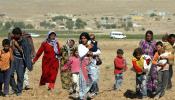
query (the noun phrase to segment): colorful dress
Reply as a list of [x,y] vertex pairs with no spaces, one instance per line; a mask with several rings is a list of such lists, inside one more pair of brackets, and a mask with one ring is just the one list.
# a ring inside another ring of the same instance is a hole
[[[65,89],[70,90],[72,85],[72,77],[71,70],[69,69],[65,71],[62,71],[60,72],[61,76],[62,88]],[[64,67],[64,66],[67,62],[72,53],[72,51],[76,48],[74,47],[70,48],[68,45],[64,45],[61,49],[61,57],[62,55],[61,62],[61,68]]]
[[[54,84],[56,80],[57,75],[59,66],[59,61],[55,54],[54,48],[48,41],[44,41],[41,45],[37,53],[35,58],[33,60],[35,63],[44,51],[44,54],[42,60],[42,73],[40,81],[40,85],[45,85],[47,83],[52,83],[54,86]],[[60,51],[60,50],[58,42],[57,43],[58,54]]]
[[[152,59],[153,58],[156,48],[156,41],[151,41],[149,42],[145,40],[141,40],[139,44],[139,45],[142,50],[143,54],[149,55]],[[155,91],[155,90],[157,87],[157,69],[155,65],[152,65],[150,72],[150,74],[148,78],[147,87],[149,91]]]
[[93,83],[89,82],[88,75],[88,68],[87,68],[89,64],[90,58],[85,55],[88,53],[89,49],[84,46],[83,44],[79,44],[78,48],[78,52],[80,57],[80,62],[81,60],[80,65],[80,70],[79,74],[80,78],[79,83],[80,87],[79,85],[80,89],[79,94],[80,95],[80,99],[86,99],[87,94],[90,89],[92,85],[92,84]]

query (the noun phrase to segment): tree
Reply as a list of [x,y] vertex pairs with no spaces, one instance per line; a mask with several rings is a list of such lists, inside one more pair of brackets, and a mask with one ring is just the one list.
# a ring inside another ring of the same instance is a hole
[[83,21],[79,18],[78,18],[75,23],[76,28],[79,29],[83,29],[87,24],[87,23]]
[[45,28],[50,29],[51,27],[51,29],[56,27],[56,25],[54,24],[48,23],[50,22],[42,21],[44,22],[40,22],[40,26],[44,27]]
[[12,26],[16,27],[25,28],[25,26],[24,22],[14,22],[14,25]]
[[66,22],[66,26],[69,30],[73,29],[74,23],[71,19],[68,19]]
[[5,24],[3,28],[5,30],[7,30],[11,28],[12,26],[11,22],[7,21],[6,23],[5,21]]
[[33,29],[35,27],[31,24],[28,24],[24,27],[28,29]]
[[4,23],[0,22],[0,30],[3,29],[3,24]]
[[54,21],[60,20],[63,21],[63,19],[68,19],[68,17],[64,16],[56,16],[51,19]]

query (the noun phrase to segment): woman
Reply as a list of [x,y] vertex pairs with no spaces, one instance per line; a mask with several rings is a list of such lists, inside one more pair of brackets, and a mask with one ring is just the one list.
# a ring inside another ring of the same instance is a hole
[[89,61],[89,57],[87,57],[93,53],[89,52],[89,49],[93,48],[92,47],[92,45],[87,42],[90,40],[90,37],[88,33],[87,32],[83,32],[80,36],[79,40],[78,51],[78,52],[80,59],[81,63],[80,61],[80,71],[79,76],[80,74],[80,78],[79,82],[80,80],[79,86],[80,84],[79,88],[80,86],[79,96],[80,94],[80,99],[86,99],[87,93],[89,91],[90,87],[92,84],[89,83],[88,74],[87,65],[88,67]]
[[[150,30],[148,30],[145,35],[145,40],[141,40],[139,44],[139,46],[142,50],[143,54],[149,55],[152,59],[156,50],[156,41],[153,40],[153,32]],[[149,91],[154,92],[157,86],[157,73],[156,66],[152,65],[149,78],[148,77],[147,87]]]
[[56,37],[56,33],[52,31],[51,30],[48,34],[48,36],[46,40],[42,43],[37,53],[35,58],[33,59],[33,63],[35,63],[44,51],[44,55],[42,59],[42,73],[40,81],[40,86],[45,85],[47,82],[48,84],[48,90],[50,90],[54,89],[55,81],[56,81],[56,77],[58,72],[59,64],[59,59],[60,49],[59,44],[55,38]]
[[[61,61],[61,67],[63,67],[67,62],[72,53],[75,49],[77,47],[74,46],[75,42],[73,39],[69,39],[69,41],[68,39],[65,46],[64,44],[62,48],[61,49],[61,58],[62,56]],[[69,69],[65,71],[62,71],[60,72],[61,76],[62,88],[68,90],[70,91],[68,92],[73,92],[72,89],[72,76],[71,78],[72,74],[71,76],[71,70]]]

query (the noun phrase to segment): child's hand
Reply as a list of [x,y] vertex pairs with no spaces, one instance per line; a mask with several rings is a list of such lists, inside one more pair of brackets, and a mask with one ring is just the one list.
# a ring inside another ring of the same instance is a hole
[[167,64],[157,64],[157,66],[163,67]]

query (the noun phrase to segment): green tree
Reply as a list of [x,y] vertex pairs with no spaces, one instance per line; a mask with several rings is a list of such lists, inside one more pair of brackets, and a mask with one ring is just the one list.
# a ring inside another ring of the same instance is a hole
[[14,25],[12,26],[16,27],[25,28],[25,26],[24,22],[14,22]]
[[79,29],[84,29],[84,27],[88,24],[82,20],[79,18],[78,18],[75,23],[76,28]]
[[33,29],[35,27],[31,24],[28,24],[24,27],[28,29]]
[[5,23],[5,24],[3,28],[5,30],[7,30],[11,28],[12,27],[12,23],[8,21],[6,22]]
[[0,22],[0,30],[4,29],[3,28],[3,24],[4,23]]
[[68,19],[68,17],[64,16],[56,16],[51,19],[54,21],[60,20],[63,21],[63,19]]
[[73,29],[74,23],[71,19],[68,19],[66,22],[66,26],[69,30]]

